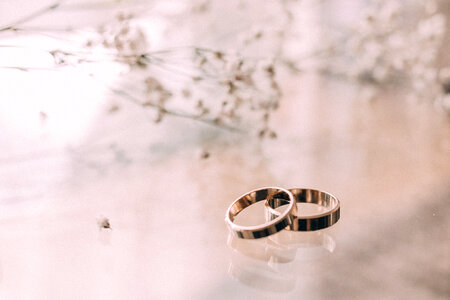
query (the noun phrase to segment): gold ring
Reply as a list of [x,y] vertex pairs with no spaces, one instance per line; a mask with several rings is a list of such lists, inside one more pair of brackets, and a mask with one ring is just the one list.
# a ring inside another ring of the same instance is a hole
[[[294,196],[297,203],[314,203],[328,208],[329,210],[321,214],[310,216],[301,216],[295,215],[292,224],[286,228],[287,230],[300,231],[312,231],[326,228],[336,223],[340,217],[340,203],[338,199],[329,193],[322,191],[312,189],[294,188],[296,189],[288,189]],[[265,206],[267,214],[266,216],[269,221],[280,216],[280,213],[274,209],[283,205],[288,204],[286,200],[282,198],[277,198],[273,196],[268,197]]]
[[[231,232],[237,237],[245,239],[255,239],[265,237],[280,231],[292,224],[293,218],[297,211],[297,207],[292,193],[285,189],[277,187],[267,187],[250,191],[240,197],[231,204],[226,213],[225,220]],[[243,210],[247,207],[257,202],[268,199],[270,198],[283,199],[284,204],[288,204],[287,209],[282,213],[277,212],[277,216],[270,219],[267,223],[255,226],[244,226],[238,225],[233,222],[235,217]]]

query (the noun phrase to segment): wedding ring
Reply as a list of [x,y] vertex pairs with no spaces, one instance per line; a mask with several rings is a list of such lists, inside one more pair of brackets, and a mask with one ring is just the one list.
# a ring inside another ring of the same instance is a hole
[[[336,223],[340,217],[340,204],[338,199],[334,196],[326,192],[312,189],[307,189],[298,188],[289,190],[294,196],[297,203],[312,203],[320,205],[328,209],[328,211],[317,215],[309,216],[301,216],[295,215],[292,224],[286,228],[287,230],[300,231],[312,231],[326,228]],[[267,214],[266,216],[269,221],[280,216],[280,212],[276,211],[276,208],[289,203],[284,199],[275,197],[276,195],[267,198],[265,205]]]
[[[237,237],[245,239],[255,239],[265,237],[280,231],[292,224],[293,218],[297,211],[297,207],[292,193],[285,189],[277,187],[267,187],[250,191],[240,197],[231,204],[226,213],[225,220],[231,232]],[[286,210],[281,213],[277,212],[278,214],[267,222],[263,224],[255,226],[244,226],[238,225],[233,222],[235,217],[243,210],[247,207],[257,202],[269,199],[269,198],[278,199],[282,199],[284,204],[288,204]]]

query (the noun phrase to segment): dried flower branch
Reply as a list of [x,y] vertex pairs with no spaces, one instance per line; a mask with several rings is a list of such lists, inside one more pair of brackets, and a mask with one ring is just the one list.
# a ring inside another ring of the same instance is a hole
[[[151,104],[143,102],[133,96],[122,90],[115,89],[111,89],[112,93],[121,97],[122,98],[127,100],[132,103],[141,107],[152,107],[161,110],[158,106]],[[219,125],[213,120],[203,118],[199,118],[195,116],[167,109],[164,109],[163,114],[183,118],[195,120],[213,126],[217,126]],[[227,126],[219,126],[221,128],[228,130],[237,132],[242,131],[238,128]]]
[[[259,136],[276,137],[269,128],[267,116],[278,107],[281,92],[275,77],[274,65],[264,66],[258,60],[245,58],[236,54],[231,54],[211,49],[196,47],[188,47],[155,51],[148,51],[148,42],[143,30],[133,18],[132,14],[122,14],[118,15],[114,21],[99,28],[99,36],[97,40],[91,39],[87,42],[87,46],[92,47],[100,46],[112,50],[115,55],[115,60],[129,65],[132,69],[136,66],[145,71],[142,75],[144,88],[142,92],[142,107],[157,109],[155,123],[161,122],[165,115],[176,115],[204,121],[228,128],[240,128],[243,118],[240,114],[246,106],[248,112],[260,116],[262,127],[259,131],[272,133]],[[167,86],[168,73],[185,76],[185,82],[195,88],[198,92],[194,93],[182,86]],[[182,62],[171,62],[171,55],[180,51],[191,52],[192,59]],[[176,103],[178,109],[167,109],[167,103]],[[184,100],[192,99],[182,102],[173,98],[180,98],[174,95],[181,95]],[[161,71],[155,73],[155,67]],[[121,95],[130,95],[125,92]]]

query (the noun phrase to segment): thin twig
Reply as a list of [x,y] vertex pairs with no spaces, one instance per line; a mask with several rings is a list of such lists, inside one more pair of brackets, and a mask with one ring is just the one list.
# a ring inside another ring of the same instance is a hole
[[[70,39],[65,37],[54,35],[47,32],[50,32],[50,30],[45,30],[29,29],[26,27],[14,27],[14,28],[10,30],[14,30],[16,32],[20,32],[37,34],[57,40],[68,41],[68,42],[73,41]],[[70,32],[70,30],[65,30],[65,32]]]
[[27,67],[9,66],[0,66],[0,69],[8,69],[17,70],[25,72],[32,71],[56,71],[59,69],[54,68],[50,68],[32,67]]
[[[200,118],[196,116],[175,111],[164,108],[164,113],[170,115],[178,117],[192,120],[197,121],[216,127],[234,132],[242,132],[242,130],[238,128],[226,125],[219,124],[213,120],[206,119]],[[142,103],[137,99],[131,95],[126,92],[125,91],[111,88],[110,91],[117,95],[118,95],[136,105],[142,107]],[[146,106],[155,108],[156,110],[161,108],[157,105],[146,104]]]
[[29,15],[17,20],[10,25],[4,26],[5,27],[0,27],[0,32],[5,31],[11,30],[15,30],[17,26],[32,20],[38,17],[43,15],[48,12],[56,9],[60,6],[62,2],[60,1],[48,6],[40,9],[34,12]]

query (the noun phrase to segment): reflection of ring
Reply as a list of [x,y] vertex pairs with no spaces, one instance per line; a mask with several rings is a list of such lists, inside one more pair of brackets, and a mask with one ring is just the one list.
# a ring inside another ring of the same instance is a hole
[[[312,189],[303,189],[298,188],[288,190],[291,192],[298,203],[314,203],[328,208],[329,210],[321,214],[310,216],[301,216],[295,215],[292,224],[286,228],[287,230],[302,231],[310,231],[322,229],[330,226],[334,224],[339,220],[340,214],[340,204],[338,199],[334,196],[326,192]],[[267,198],[265,205],[268,219],[271,220],[280,216],[280,212],[274,210],[279,207],[288,203],[284,198],[278,198],[273,195]]]
[[328,252],[333,253],[335,249],[336,245],[334,238],[330,235],[323,231],[315,231],[305,232],[301,234],[297,234],[291,231],[284,231],[276,235],[270,237],[269,240],[273,243],[279,248],[293,248],[297,249],[302,248],[322,248]]
[[[237,237],[247,239],[255,239],[265,237],[280,231],[292,224],[293,217],[297,211],[297,207],[292,193],[285,189],[277,187],[267,187],[253,190],[243,195],[233,202],[228,209],[226,215],[225,220],[227,223],[231,232]],[[282,199],[284,204],[288,204],[287,209],[282,213],[277,212],[277,215],[275,216],[267,223],[255,226],[243,226],[233,223],[234,218],[243,210],[247,207],[259,201],[265,200],[270,198],[277,199]]]
[[240,239],[230,233],[229,232],[227,243],[228,247],[234,251],[232,252],[237,252],[247,257],[257,260],[266,262],[269,261],[270,257],[267,253],[267,249],[266,240],[256,240],[258,241],[250,240]]
[[292,291],[295,287],[297,283],[297,278],[291,274],[281,273],[271,269],[261,263],[251,264],[246,264],[240,263],[238,259],[234,258],[234,261],[231,262],[229,266],[228,273],[231,277],[236,279],[243,284],[255,289],[279,293],[286,293]]
[[[253,240],[247,240],[238,238],[229,233],[227,242],[230,252],[230,265],[229,274],[244,284],[249,286],[248,281],[254,282],[253,286],[262,285],[267,289],[278,291],[274,284],[278,285],[278,281],[282,276],[286,281],[295,280],[301,274],[305,275],[315,270],[308,270],[308,267],[315,266],[313,262],[322,259],[334,251],[336,244],[332,236],[324,231],[313,231],[300,233],[292,231],[282,231],[265,239]],[[273,277],[274,281],[270,283],[260,277]]]

